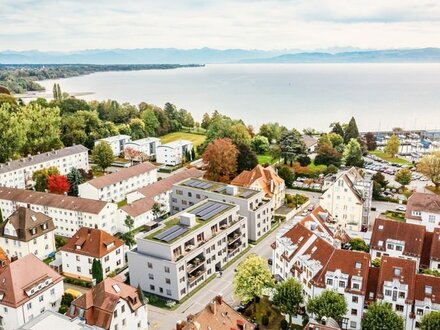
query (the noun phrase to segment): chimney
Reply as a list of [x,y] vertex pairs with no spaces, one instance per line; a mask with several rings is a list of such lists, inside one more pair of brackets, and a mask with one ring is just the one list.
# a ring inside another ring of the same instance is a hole
[[270,181],[270,190],[272,194],[274,190],[274,183],[272,179]]
[[186,322],[181,320],[179,320],[176,324],[176,330],[182,330],[186,324]]
[[215,299],[220,306],[223,302],[223,298],[221,294],[217,295]]
[[216,299],[215,299],[211,301],[210,304],[210,309],[213,315],[216,315]]

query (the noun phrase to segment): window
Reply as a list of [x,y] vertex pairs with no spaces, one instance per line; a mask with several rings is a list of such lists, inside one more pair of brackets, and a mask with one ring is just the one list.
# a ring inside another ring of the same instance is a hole
[[394,267],[394,275],[396,276],[400,276],[401,274],[401,269],[396,267],[395,269]]
[[353,283],[353,289],[358,290],[359,290],[360,286],[359,283]]
[[76,261],[80,261],[80,256],[76,256]]
[[165,266],[164,269],[165,273],[170,273],[170,268],[167,266]]
[[333,280],[329,278],[327,280],[327,285],[333,285]]
[[169,297],[170,296],[172,295],[171,291],[172,290],[168,289],[167,288],[166,293]]
[[355,268],[358,269],[362,268],[361,267],[361,263],[360,262],[356,262],[355,264]]
[[385,296],[391,296],[391,290],[385,290]]
[[350,327],[354,329],[358,328],[357,327],[357,323],[353,321],[350,322]]
[[402,305],[400,305],[396,304],[396,311],[401,312],[403,312],[404,308]]
[[154,275],[150,273],[148,275],[150,280],[154,280]]
[[345,287],[345,282],[343,281],[339,281],[339,287]]
[[387,244],[387,248],[391,250],[395,249],[394,248],[394,245],[392,244]]
[[81,267],[77,266],[77,272],[81,272]]
[[426,285],[425,288],[425,294],[430,295],[432,294],[432,286],[430,286]]
[[351,309],[351,315],[357,315],[357,309]]
[[109,256],[107,255],[104,260],[105,262],[109,261]]
[[399,298],[400,298],[404,299],[405,297],[405,292],[399,292]]
[[402,251],[403,250],[401,245],[396,245],[395,247],[396,251]]
[[151,291],[155,291],[155,286],[154,285],[150,285],[150,289]]
[[379,240],[378,242],[378,246],[381,247],[383,246],[383,241]]
[[358,303],[358,296],[352,296],[352,302],[354,303]]
[[167,284],[171,284],[171,282],[169,278],[167,278],[165,279],[166,283]]
[[122,326],[125,326],[126,324],[126,319],[123,319],[122,322]]
[[33,309],[32,308],[32,304],[30,301],[27,305],[27,310]]
[[44,300],[44,296],[42,295],[40,296],[39,297],[39,302],[42,302]]
[[148,268],[152,269],[153,267],[151,262],[148,262],[147,265]]

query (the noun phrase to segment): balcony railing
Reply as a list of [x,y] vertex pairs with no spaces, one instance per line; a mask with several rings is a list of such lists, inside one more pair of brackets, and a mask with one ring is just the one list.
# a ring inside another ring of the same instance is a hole
[[205,269],[200,269],[202,270],[199,270],[193,274],[188,276],[188,283],[191,284],[200,278],[204,275],[206,271]]

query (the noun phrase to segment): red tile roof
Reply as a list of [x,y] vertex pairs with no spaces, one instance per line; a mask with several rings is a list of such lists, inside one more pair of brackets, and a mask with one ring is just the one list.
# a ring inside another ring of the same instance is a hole
[[422,211],[440,214],[440,197],[435,194],[429,193],[414,192],[409,198],[407,203],[407,207],[405,217],[408,219],[421,220],[421,217],[413,215],[413,211]]
[[280,177],[278,175],[271,166],[265,168],[258,164],[255,168],[250,171],[244,171],[232,180],[231,184],[243,187],[251,187],[257,180],[264,193],[265,191],[266,196],[271,197],[273,194],[274,187],[284,184],[284,180]]
[[440,228],[436,228],[434,231],[432,238],[431,249],[430,248],[429,258],[432,260],[436,261],[440,261]]
[[[376,299],[380,269],[381,268],[375,267],[369,267],[369,269],[367,287],[365,294],[365,298],[367,302],[374,302]],[[370,298],[370,293],[374,294]]]
[[[429,299],[436,304],[440,304],[440,278],[430,275],[417,274],[415,281],[415,300],[421,301],[425,302],[425,299]],[[431,293],[427,290],[427,286],[431,288]]]
[[[82,227],[70,238],[66,245],[61,248],[61,251],[73,253],[87,256],[95,258],[101,258],[106,255],[115,250],[123,245],[123,241],[102,230],[98,229],[90,228],[86,227]],[[81,247],[80,249],[77,249],[77,245]]]
[[285,237],[289,238],[292,242],[292,243],[297,245],[297,247],[295,251],[294,250],[291,256],[287,256],[287,258],[291,260],[293,257],[300,249],[314,234],[303,225],[299,223],[294,226],[287,232],[282,236]]
[[[431,252],[433,248],[433,239],[434,233],[430,232],[426,232],[425,234],[422,251],[422,255],[420,261],[420,267],[425,268],[429,268],[430,264]],[[436,244],[437,242],[436,248],[440,248],[438,240],[437,240]],[[434,254],[437,252],[435,250]]]

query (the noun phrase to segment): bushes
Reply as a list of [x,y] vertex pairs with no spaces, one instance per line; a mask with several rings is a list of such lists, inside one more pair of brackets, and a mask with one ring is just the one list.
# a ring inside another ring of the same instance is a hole
[[55,236],[55,238],[56,248],[58,249],[64,246],[66,243],[65,239],[59,236]]
[[78,279],[66,278],[64,278],[64,282],[67,283],[74,285],[90,288],[92,287],[92,283],[90,282],[83,281]]
[[263,315],[261,319],[261,322],[263,326],[267,326],[269,323],[269,319],[268,315]]
[[68,311],[68,307],[64,305],[61,305],[58,311],[58,313],[63,314],[64,314]]
[[280,328],[283,330],[287,330],[288,328],[288,322],[284,319],[282,319],[280,323]]

